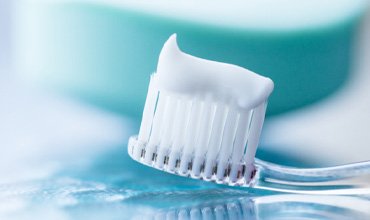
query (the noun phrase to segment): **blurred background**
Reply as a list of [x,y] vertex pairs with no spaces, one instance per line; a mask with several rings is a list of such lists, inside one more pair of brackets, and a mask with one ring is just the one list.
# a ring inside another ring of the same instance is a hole
[[[370,204],[356,198],[342,198],[343,204],[338,203],[338,198],[328,197],[281,196],[241,189],[232,189],[161,173],[132,162],[127,155],[127,142],[129,135],[137,134],[150,74],[154,72],[161,46],[172,33],[177,33],[180,47],[186,52],[204,58],[236,64],[273,79],[276,87],[270,100],[260,146],[257,154],[260,158],[281,164],[303,167],[315,167],[370,160],[370,21],[369,2],[365,0],[317,0],[303,1],[281,0],[210,2],[156,0],[151,2],[122,0],[0,0],[0,219],[51,218],[56,219],[95,218],[114,219],[181,218],[190,217],[190,209],[199,217],[216,216],[216,210],[221,210],[222,216],[230,218],[273,219],[267,213],[275,213],[280,219],[306,217],[320,209],[317,220],[331,216],[340,219],[363,218]],[[341,210],[341,216],[335,216],[336,210]]]

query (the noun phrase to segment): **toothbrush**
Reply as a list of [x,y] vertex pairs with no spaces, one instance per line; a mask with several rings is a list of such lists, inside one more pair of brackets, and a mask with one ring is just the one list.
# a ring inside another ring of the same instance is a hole
[[272,80],[238,66],[204,59],[192,56],[181,51],[178,47],[175,34],[173,34],[164,45],[160,54],[156,73],[151,76],[139,134],[129,138],[128,153],[134,160],[154,168],[178,175],[234,186],[248,187],[283,192],[310,194],[370,194],[370,161],[326,168],[305,169],[282,166],[260,160],[255,157],[264,120],[268,98],[274,87]]

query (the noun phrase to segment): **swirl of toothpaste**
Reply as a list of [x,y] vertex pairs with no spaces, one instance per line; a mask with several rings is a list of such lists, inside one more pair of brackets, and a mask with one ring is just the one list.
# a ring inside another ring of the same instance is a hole
[[158,86],[162,89],[182,94],[187,94],[190,96],[203,97],[212,96],[219,100],[234,104],[243,109],[252,109],[266,100],[273,90],[274,84],[271,79],[257,74],[249,70],[236,65],[213,61],[200,58],[182,52],[177,45],[176,34],[173,34],[164,45],[161,51],[159,58],[156,75],[158,81]]

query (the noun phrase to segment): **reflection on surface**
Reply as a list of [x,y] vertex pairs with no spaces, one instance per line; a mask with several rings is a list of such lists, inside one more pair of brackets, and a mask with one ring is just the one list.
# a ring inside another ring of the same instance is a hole
[[[219,201],[192,207],[184,207],[176,209],[159,210],[143,218],[166,219],[252,219],[250,220],[259,219],[365,219],[369,218],[369,201],[364,199],[343,198],[334,196],[330,197],[286,195],[277,195],[273,196],[251,197],[246,196],[226,202]],[[336,200],[340,200],[347,203],[346,205],[338,205]],[[351,201],[353,205],[348,205]],[[139,216],[139,218],[144,216]]]
[[118,188],[101,183],[85,181],[79,181],[75,179],[62,178],[53,181],[26,183],[6,186],[2,185],[0,189],[1,215],[2,219],[82,219],[204,219],[368,219],[370,215],[368,208],[370,204],[369,198],[364,198],[337,196],[317,196],[284,194],[278,195],[264,195],[263,193],[229,189],[218,189],[170,190],[151,192]]

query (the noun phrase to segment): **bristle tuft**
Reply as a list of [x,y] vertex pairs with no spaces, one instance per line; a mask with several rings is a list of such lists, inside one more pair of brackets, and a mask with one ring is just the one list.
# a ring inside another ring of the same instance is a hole
[[246,185],[251,184],[255,170],[253,163],[264,118],[266,106],[265,102],[252,109],[246,110],[229,103],[218,100],[211,96],[203,97],[192,97],[163,90],[157,87],[155,76],[152,76],[149,88],[139,135],[131,139],[129,145],[129,153],[135,160],[158,169],[184,176],[233,185]]

